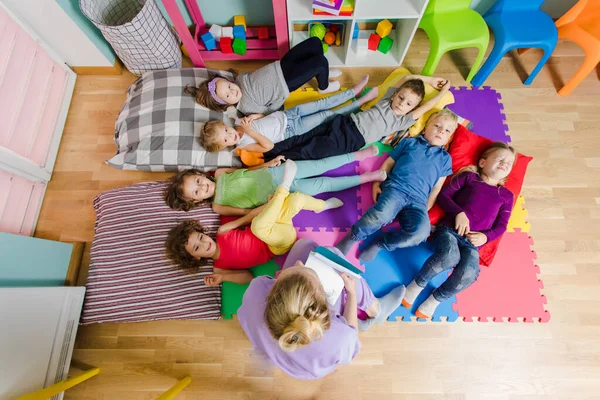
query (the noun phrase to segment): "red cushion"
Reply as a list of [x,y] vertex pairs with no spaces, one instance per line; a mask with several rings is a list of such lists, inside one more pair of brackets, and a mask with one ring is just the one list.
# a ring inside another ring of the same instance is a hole
[[[454,173],[468,165],[476,165],[482,153],[493,141],[473,133],[460,124],[455,131],[449,151],[452,158],[452,169]],[[532,158],[518,153],[516,162],[509,176],[505,187],[513,193],[515,202],[520,194],[527,167]],[[482,265],[489,266],[493,260],[497,250],[501,237],[480,247],[480,261]],[[430,222],[435,225],[444,215],[444,211],[436,203],[433,208],[429,211]],[[446,181],[447,184],[450,180],[451,176]]]

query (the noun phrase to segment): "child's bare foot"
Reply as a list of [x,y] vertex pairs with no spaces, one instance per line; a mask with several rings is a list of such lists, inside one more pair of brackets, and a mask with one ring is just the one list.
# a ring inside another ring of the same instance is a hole
[[360,182],[361,184],[365,183],[374,182],[382,182],[386,180],[387,179],[387,175],[386,171],[382,170],[378,170],[374,171],[371,171],[364,173],[360,175]]
[[362,91],[368,82],[369,78],[369,75],[365,75],[358,84],[353,87],[353,89],[355,96],[358,96]]
[[344,204],[340,199],[333,197],[326,200],[325,201],[325,206],[322,210],[317,212],[319,213],[326,210],[338,208],[342,207]]
[[376,156],[379,154],[379,148],[375,145],[374,144],[358,151],[354,152],[354,157],[356,161],[362,161],[368,158]]
[[362,105],[367,103],[377,98],[379,94],[379,88],[377,87],[372,87],[366,94],[360,98],[358,100],[359,105],[363,106]]

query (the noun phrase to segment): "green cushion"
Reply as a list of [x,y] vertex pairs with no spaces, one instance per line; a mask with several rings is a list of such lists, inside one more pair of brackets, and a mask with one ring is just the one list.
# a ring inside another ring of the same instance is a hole
[[[222,287],[222,299],[221,312],[224,319],[232,319],[232,315],[237,314],[238,309],[241,305],[244,294],[250,283],[243,285],[230,282],[223,282]],[[276,264],[274,258],[266,263],[252,268],[250,270],[254,277],[266,275],[269,276],[274,277],[275,273],[280,269],[280,265]]]

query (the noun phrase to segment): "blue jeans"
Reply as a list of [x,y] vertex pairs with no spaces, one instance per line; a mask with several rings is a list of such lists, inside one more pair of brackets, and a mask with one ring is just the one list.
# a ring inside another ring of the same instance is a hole
[[335,110],[330,109],[355,98],[354,91],[350,89],[340,93],[311,102],[305,103],[284,111],[287,117],[287,124],[285,134],[286,139],[294,136],[301,135],[326,122],[334,116],[338,114],[348,114],[353,111],[358,110],[360,107],[357,101],[352,101],[350,104]]
[[399,230],[387,233],[374,244],[389,251],[400,248],[415,246],[426,240],[430,233],[430,224],[426,205],[412,200],[405,194],[393,188],[386,188],[380,195],[377,201],[360,219],[351,229],[351,234],[354,241],[364,240],[369,236],[376,232],[383,226],[390,223],[397,217],[401,226]]
[[432,278],[441,272],[450,269],[454,269],[445,282],[438,288],[433,293],[434,298],[440,302],[450,298],[468,287],[475,282],[480,272],[479,257],[479,250],[465,237],[460,236],[457,232],[443,225],[438,225],[433,236],[433,243],[435,248],[435,252],[424,264],[420,271],[415,278],[415,282],[421,287],[425,287]]
[[[301,192],[313,196],[321,193],[334,192],[343,190],[360,185],[360,175],[336,177],[325,177],[319,176],[324,173],[355,161],[353,152],[341,155],[330,157],[318,160],[302,161],[296,161],[297,167],[297,173],[290,188],[290,192]],[[273,177],[273,182],[279,186],[283,175],[284,163],[279,166],[267,169]]]

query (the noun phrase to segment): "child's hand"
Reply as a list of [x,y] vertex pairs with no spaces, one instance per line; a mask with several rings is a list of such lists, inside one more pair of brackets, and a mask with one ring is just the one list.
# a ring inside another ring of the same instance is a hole
[[373,184],[372,191],[373,201],[376,202],[380,194],[382,193],[381,184],[380,182],[374,182]]
[[484,233],[478,232],[472,231],[474,232],[470,232],[467,234],[467,238],[474,246],[478,247],[482,246],[487,243],[487,237]]
[[272,167],[276,167],[280,165],[284,160],[285,162],[285,156],[281,155],[279,155],[270,161],[266,163],[264,163],[264,166],[269,168]]
[[339,274],[342,278],[344,282],[344,286],[348,295],[355,295],[356,293],[356,280],[352,277],[351,277],[344,273]]
[[440,90],[449,90],[451,86],[451,83],[449,79],[445,80],[445,83],[441,86]]
[[240,127],[244,130],[242,131],[246,132],[249,130],[251,130],[251,124],[252,120],[247,117],[245,117],[240,120]]
[[223,234],[233,229],[235,229],[235,225],[232,223],[235,221],[232,221],[225,224],[224,224],[218,228],[218,234]]
[[211,275],[204,277],[204,282],[206,286],[217,286],[222,283],[223,279],[223,275],[221,274],[211,274]]
[[441,90],[445,84],[446,84],[447,80],[443,78],[432,78],[434,84],[431,86],[434,86],[437,90]]
[[456,215],[455,224],[455,229],[460,236],[465,236],[470,230],[470,222],[468,218],[464,212],[462,212]]
[[252,114],[246,117],[248,119],[251,121],[253,121],[264,117],[264,114],[260,114],[258,113],[256,114]]

